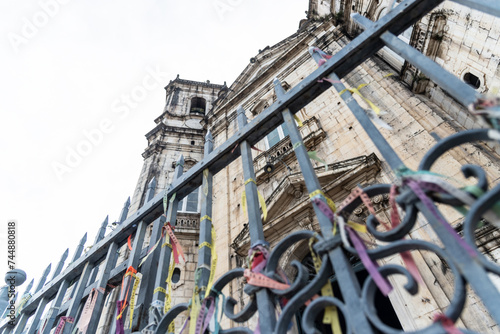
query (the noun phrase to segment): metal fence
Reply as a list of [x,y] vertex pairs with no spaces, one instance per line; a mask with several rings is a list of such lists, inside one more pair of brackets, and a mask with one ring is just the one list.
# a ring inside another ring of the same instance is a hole
[[[493,210],[500,195],[500,185],[489,190],[484,171],[477,166],[463,166],[464,175],[477,177],[479,184],[466,190],[452,188],[436,176],[426,172],[441,155],[458,145],[480,141],[499,140],[495,115],[486,113],[482,116],[493,128],[464,131],[440,140],[423,158],[416,173],[407,173],[404,164],[374,125],[372,116],[362,109],[340,80],[357,66],[385,45],[399,54],[466,107],[477,106],[481,99],[475,90],[396,37],[441,3],[437,0],[405,0],[375,23],[355,13],[354,19],[365,31],[331,58],[317,49],[309,50],[320,67],[286,93],[279,81],[275,81],[276,102],[249,122],[242,107],[237,112],[238,132],[214,150],[210,132],[206,138],[204,159],[183,174],[183,157],[178,160],[173,181],[168,189],[153,197],[155,184],[150,184],[144,205],[129,218],[125,209],[115,230],[104,238],[105,221],[91,249],[82,256],[84,237],[67,269],[61,273],[67,252],[63,256],[51,280],[44,285],[50,266],[40,281],[32,298],[25,304],[14,329],[4,325],[2,333],[36,333],[48,302],[53,301],[40,333],[47,334],[56,326],[59,333],[70,334],[78,327],[78,332],[95,333],[105,300],[104,291],[108,283],[124,281],[115,314],[119,317],[125,301],[148,308],[150,317],[139,322],[133,317],[134,326],[146,332],[164,334],[177,315],[186,310],[190,311],[195,332],[245,333],[254,332],[244,326],[223,330],[217,324],[209,324],[223,288],[233,280],[242,277],[248,279],[244,290],[251,298],[240,312],[234,313],[235,299],[226,298],[222,310],[225,316],[237,323],[243,323],[257,313],[260,332],[285,333],[297,312],[306,305],[300,326],[305,333],[320,333],[315,327],[320,314],[342,314],[342,325],[346,333],[399,333],[379,320],[374,299],[377,291],[387,292],[391,288],[386,277],[397,274],[406,275],[408,282],[405,289],[414,294],[419,287],[410,269],[394,265],[376,266],[374,261],[390,255],[415,250],[431,251],[444,259],[454,275],[454,293],[443,315],[420,333],[448,333],[464,308],[467,286],[472,287],[496,322],[500,324],[500,295],[488,275],[500,275],[500,267],[488,260],[476,249],[474,231],[483,218],[491,222],[498,220]],[[322,191],[293,115],[332,86],[336,89],[376,146],[389,166],[400,176],[397,187],[386,184],[370,186],[348,198],[342,207],[335,208]],[[284,121],[320,226],[320,234],[304,231],[294,233],[282,239],[274,249],[270,250],[264,236],[251,148]],[[238,158],[242,159],[253,262],[248,269],[234,269],[219,277],[211,287],[212,235],[212,176]],[[196,285],[190,304],[165,306],[170,259],[179,252],[168,222],[175,224],[178,201],[200,186],[203,192],[199,237],[198,268],[195,275]],[[376,217],[369,217],[366,224],[369,232],[385,245],[369,249],[363,248],[355,231],[344,223],[350,213],[368,197],[390,193],[399,192],[396,201],[405,214],[401,224],[385,232],[378,231]],[[304,266],[294,263],[299,274],[292,283],[286,284],[279,272],[278,259],[293,244],[312,238],[317,240],[313,245],[318,273],[309,281]],[[404,240],[405,236],[415,224],[417,213],[421,213],[435,231],[443,246],[420,240]],[[456,233],[437,208],[436,203],[459,207],[465,205],[470,206],[463,225],[463,238]],[[495,0],[455,0],[455,2],[500,17],[500,3]],[[353,254],[358,255],[371,275],[360,288],[348,258]],[[128,260],[117,266],[117,250],[133,232],[135,236]],[[136,269],[144,258],[140,271],[144,273],[138,300],[131,301]],[[147,226],[153,222],[151,245],[158,241],[159,245],[149,256],[143,244]],[[329,279],[334,272],[340,288],[342,301],[328,291]],[[63,308],[62,301],[68,286],[76,280],[70,301]],[[288,300],[277,317],[275,309],[284,298]],[[26,329],[28,317],[32,317],[31,325]],[[121,333],[119,323],[112,330]],[[97,278],[97,266],[100,262],[102,267]]]

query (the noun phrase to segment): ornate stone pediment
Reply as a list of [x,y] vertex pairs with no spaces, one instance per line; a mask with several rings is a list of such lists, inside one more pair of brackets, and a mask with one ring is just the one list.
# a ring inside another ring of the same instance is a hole
[[[267,220],[264,224],[264,232],[266,240],[273,246],[286,235],[294,231],[306,229],[319,230],[306,187],[301,173],[286,176],[266,200],[268,212]],[[329,165],[328,171],[316,174],[324,191],[334,202],[339,203],[349,194],[351,190],[359,184],[365,184],[373,182],[380,169],[380,161],[373,152],[370,156],[363,156]],[[234,240],[231,246],[241,257],[246,254],[250,246],[250,241],[247,223],[240,233]],[[323,171],[323,166],[317,169]]]

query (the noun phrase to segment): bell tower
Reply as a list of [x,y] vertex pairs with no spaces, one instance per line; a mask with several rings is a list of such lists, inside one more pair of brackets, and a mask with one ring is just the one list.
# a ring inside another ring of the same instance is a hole
[[[165,106],[161,115],[155,119],[156,126],[146,134],[148,145],[143,154],[144,163],[130,206],[129,215],[133,213],[143,205],[148,183],[155,177],[156,185],[155,195],[166,188],[171,181],[171,176],[174,170],[176,161],[181,153],[185,157],[184,172],[203,158],[204,136],[206,131],[200,123],[211,109],[221,90],[228,88],[224,85],[214,84],[209,81],[201,82],[181,79],[178,74],[175,79],[171,80],[165,88],[166,94]],[[198,212],[193,198],[189,204],[187,197],[179,206],[180,210],[188,210],[188,212]]]

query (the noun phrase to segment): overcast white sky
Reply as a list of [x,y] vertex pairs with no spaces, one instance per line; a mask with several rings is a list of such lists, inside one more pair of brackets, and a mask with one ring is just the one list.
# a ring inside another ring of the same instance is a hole
[[[153,119],[161,114],[164,103],[164,86],[178,74],[185,79],[231,84],[259,49],[276,43],[295,32],[307,9],[308,0],[198,0],[182,1],[162,0],[122,1],[72,0],[0,0],[0,99],[2,114],[0,125],[0,236],[5,237],[9,218],[18,220],[17,264],[28,273],[28,281],[34,277],[36,285],[45,267],[51,262],[53,270],[66,248],[70,248],[69,262],[79,240],[88,231],[87,247],[93,243],[99,226],[109,213],[110,222],[117,220],[126,198],[132,195],[142,166],[142,153],[147,144],[144,136],[154,125]],[[0,273],[7,272],[7,256],[6,243],[4,238],[0,246]],[[81,159],[69,158],[70,151],[86,153]],[[85,132],[93,134],[94,143],[89,146]],[[107,130],[100,138],[93,129]]]

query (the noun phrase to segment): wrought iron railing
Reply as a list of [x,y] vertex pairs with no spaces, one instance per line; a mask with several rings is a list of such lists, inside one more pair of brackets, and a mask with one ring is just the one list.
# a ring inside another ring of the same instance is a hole
[[[238,109],[238,133],[214,150],[211,135],[207,134],[204,159],[183,175],[183,157],[178,160],[173,181],[169,188],[153,197],[154,185],[149,188],[144,205],[128,218],[125,209],[115,230],[104,237],[105,222],[92,248],[82,256],[86,236],[79,245],[71,263],[62,271],[63,256],[51,280],[44,285],[50,266],[18,317],[16,328],[2,325],[2,333],[35,333],[40,327],[43,334],[47,334],[56,326],[65,325],[59,333],[70,334],[76,327],[88,333],[97,332],[97,320],[103,309],[105,289],[110,282],[123,281],[124,287],[133,285],[134,271],[145,258],[139,270],[142,274],[141,291],[135,303],[149,309],[149,317],[134,317],[132,327],[160,334],[166,333],[171,322],[182,312],[189,309],[198,324],[197,332],[203,332],[207,326],[217,332],[208,322],[221,290],[234,279],[244,277],[248,280],[245,291],[251,297],[240,312],[233,311],[236,301],[228,296],[222,310],[226,317],[237,323],[243,323],[257,313],[259,330],[266,333],[285,333],[297,312],[307,303],[300,325],[305,333],[318,333],[315,322],[319,315],[336,309],[342,315],[347,333],[400,333],[380,321],[374,299],[379,288],[387,291],[387,276],[404,275],[408,281],[404,288],[413,295],[418,289],[417,279],[403,266],[385,265],[377,269],[373,262],[393,254],[414,250],[425,250],[436,254],[446,262],[454,277],[453,296],[443,315],[418,333],[443,333],[450,330],[464,308],[467,285],[473,288],[496,323],[500,323],[500,295],[488,274],[500,275],[500,268],[477,250],[474,231],[483,217],[490,222],[496,222],[495,204],[500,197],[500,185],[489,190],[484,171],[476,166],[464,165],[463,174],[478,178],[478,184],[468,190],[452,189],[434,175],[427,173],[438,157],[460,144],[481,141],[499,140],[496,119],[486,119],[495,129],[467,130],[440,140],[423,158],[416,173],[408,173],[402,161],[374,125],[372,119],[345,88],[340,79],[385,45],[402,56],[466,107],[474,106],[480,98],[472,88],[396,37],[443,1],[437,0],[405,0],[376,23],[356,14],[352,18],[366,30],[330,59],[319,50],[311,49],[312,56],[322,65],[297,85],[285,93],[279,81],[275,81],[276,102],[248,123],[244,109]],[[332,84],[376,146],[386,162],[400,177],[396,187],[386,184],[368,186],[335,211],[323,193],[293,115],[329,88]],[[301,231],[285,237],[271,251],[265,242],[257,189],[251,148],[284,121],[319,223],[320,233]],[[240,157],[244,171],[248,227],[254,258],[248,269],[238,268],[225,273],[210,287],[212,236],[212,176]],[[201,185],[203,199],[199,230],[200,244],[195,292],[190,304],[174,305],[165,315],[166,282],[175,242],[169,235],[166,222],[176,222],[178,201]],[[368,232],[386,245],[364,250],[351,227],[345,226],[344,221],[362,202],[369,207],[366,197],[390,194],[399,193],[395,201],[405,213],[402,223],[387,231],[377,230],[377,218],[370,216],[367,221]],[[285,286],[278,265],[280,256],[295,244],[312,238],[317,239],[312,248],[321,260],[317,273],[310,282],[307,272],[300,263],[292,262],[298,273],[294,281]],[[403,239],[414,226],[418,212],[424,216],[438,236],[442,246],[425,241]],[[463,225],[463,239],[459,236],[444,219],[437,207],[437,203],[456,207],[469,206]],[[492,0],[454,0],[458,3],[500,17],[500,2]],[[354,275],[350,260],[353,254],[359,256],[373,275],[360,287]],[[117,252],[131,234],[135,234],[128,259],[117,267]],[[147,257],[148,249],[143,247],[146,227],[153,222],[152,239],[161,245]],[[327,288],[333,274],[339,285],[343,300],[328,294]],[[69,284],[77,279],[70,301],[63,305],[62,301]],[[131,300],[132,291],[121,289],[117,310],[124,300]],[[229,333],[252,333],[250,329],[243,326],[222,331]],[[276,318],[276,306],[284,298],[289,300]],[[41,316],[50,301],[51,307],[44,324],[40,324]],[[256,264],[255,255],[266,259],[265,266]],[[273,283],[273,288],[260,287],[262,280]],[[33,319],[28,329],[26,324],[29,317]],[[96,266],[101,266],[100,273],[96,275]],[[197,306],[200,313],[191,312]],[[164,197],[167,209],[164,216]],[[460,329],[465,333],[473,333],[469,330]]]

